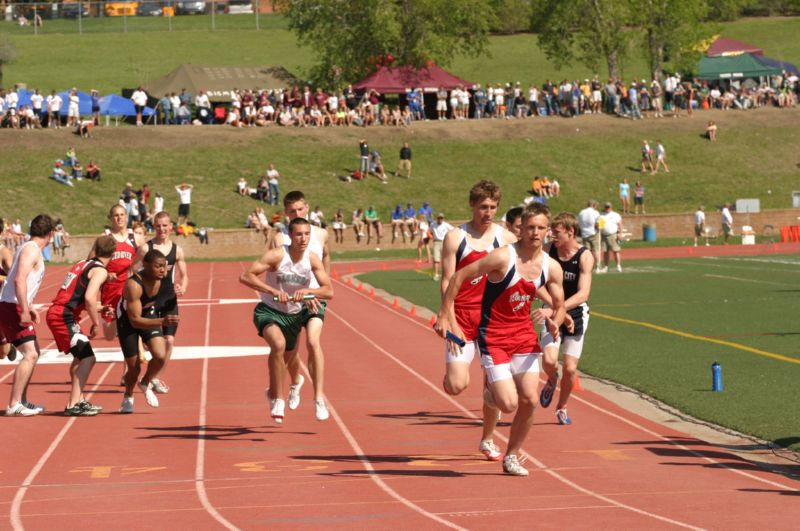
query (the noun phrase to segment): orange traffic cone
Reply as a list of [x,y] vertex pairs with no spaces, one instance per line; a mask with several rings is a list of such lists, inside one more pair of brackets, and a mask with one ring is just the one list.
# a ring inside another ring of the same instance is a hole
[[359,283],[358,287],[357,285],[357,290],[360,291],[361,291],[365,288],[363,288],[363,283]]
[[353,284],[352,278],[350,277],[349,276],[346,280],[346,284],[352,286]]
[[386,266],[385,262],[381,262],[380,267],[381,270],[383,271],[387,270],[387,266]]
[[392,308],[395,309],[399,309],[400,307],[397,297],[394,297],[393,303],[392,304]]
[[412,305],[412,306],[409,312],[409,315],[413,317],[417,316],[417,311],[416,306]]
[[334,280],[339,280],[340,276],[337,270],[336,269],[332,269],[332,271],[331,275]]
[[373,288],[372,287],[369,294],[371,298],[375,298],[376,294],[374,286]]
[[573,385],[573,391],[576,392],[581,392],[585,391],[580,382],[580,378],[576,373],[575,380],[575,381]]
[[437,317],[434,315],[433,315],[430,320],[430,326],[433,327],[434,327],[437,321]]
[[348,267],[348,269],[349,273],[353,273],[354,271],[353,265],[351,263]]

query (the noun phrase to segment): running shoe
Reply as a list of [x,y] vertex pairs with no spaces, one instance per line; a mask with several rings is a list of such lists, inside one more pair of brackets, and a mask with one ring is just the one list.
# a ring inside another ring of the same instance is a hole
[[36,410],[40,413],[45,411],[45,407],[40,405],[38,405],[25,401],[24,400],[23,404],[26,408],[34,410]]
[[79,416],[83,417],[96,416],[100,411],[85,407],[86,402],[79,402],[73,406],[64,409],[64,414],[68,416],[76,417]]
[[79,404],[86,409],[89,409],[94,410],[99,412],[103,410],[103,406],[98,406],[100,405],[93,404],[85,400],[82,400]]
[[492,440],[481,440],[479,447],[479,451],[485,456],[487,460],[492,461],[498,461],[502,458],[502,454],[500,450]]
[[560,425],[571,425],[571,420],[567,412],[566,408],[562,409],[557,409],[556,414],[557,418]]
[[619,263],[616,267],[617,271],[621,273],[622,272],[622,268],[620,264]]
[[549,407],[553,397],[557,382],[557,378],[555,382],[551,382],[548,378],[548,380],[540,393],[540,403],[541,407],[545,408]]
[[8,406],[6,409],[6,416],[23,416],[25,417],[38,415],[40,412],[39,410],[27,408],[23,403],[19,402],[13,406]]
[[139,388],[144,394],[147,404],[151,407],[155,408],[159,408],[159,401],[153,389],[152,382],[149,382],[146,386],[141,381],[137,384]]
[[10,350],[6,357],[6,359],[7,359],[12,362],[16,360],[17,356],[17,351],[16,347],[12,344],[10,348]]
[[529,476],[529,471],[525,468],[524,468],[518,459],[516,455],[509,454],[504,457],[503,462],[503,469],[506,474],[517,476]]
[[124,396],[120,407],[119,412],[125,414],[130,414],[134,412],[134,400],[133,396]]
[[163,394],[167,394],[170,389],[164,382],[159,379],[154,379],[150,381],[152,382],[153,389],[156,393]]
[[288,400],[288,406],[290,410],[295,410],[299,407],[300,403],[300,392],[302,387],[304,383],[304,376],[300,374],[299,379],[299,383],[290,385],[289,389]]
[[328,419],[330,415],[327,407],[324,400],[315,400],[315,416],[318,421],[324,421]]
[[597,273],[603,274],[601,273],[607,273],[609,267],[605,266],[603,267],[598,268]]
[[275,423],[280,424],[283,422],[285,410],[285,401],[282,399],[271,399],[271,416]]

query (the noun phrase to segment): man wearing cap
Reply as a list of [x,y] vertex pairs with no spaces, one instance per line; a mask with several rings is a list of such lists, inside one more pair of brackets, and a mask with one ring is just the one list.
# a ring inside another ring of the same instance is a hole
[[58,159],[55,163],[51,177],[58,182],[69,186],[73,186],[72,179],[71,175],[64,171],[62,167],[62,161]]
[[609,257],[609,252],[613,252],[617,266],[617,271],[622,272],[621,263],[621,249],[619,245],[623,226],[621,217],[618,213],[614,211],[610,202],[606,202],[604,206],[604,213],[600,215],[598,222],[601,235],[601,247],[603,254],[603,266],[598,271],[598,273],[605,273],[608,271]]
[[419,216],[421,215],[425,217],[426,221],[431,225],[433,221],[432,213],[432,209],[428,201],[425,201],[419,209],[418,208],[417,215]]
[[442,251],[444,239],[448,232],[453,229],[453,226],[446,222],[444,213],[439,213],[435,222],[431,224],[431,228],[433,243],[434,277],[434,281],[439,281],[441,273]]

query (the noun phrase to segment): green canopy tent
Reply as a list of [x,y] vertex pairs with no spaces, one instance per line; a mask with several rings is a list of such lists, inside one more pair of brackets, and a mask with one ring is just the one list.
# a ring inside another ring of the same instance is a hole
[[781,68],[766,65],[749,53],[745,53],[739,55],[715,57],[702,57],[700,63],[700,69],[699,79],[708,80],[727,80],[747,78],[756,78],[781,74]]

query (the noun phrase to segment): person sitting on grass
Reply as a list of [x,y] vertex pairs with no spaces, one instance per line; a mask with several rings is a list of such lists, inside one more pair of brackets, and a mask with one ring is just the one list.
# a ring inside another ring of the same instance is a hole
[[713,121],[709,121],[706,128],[706,137],[712,142],[716,142],[717,130],[717,124]]
[[62,167],[62,160],[57,160],[54,167],[52,171],[51,178],[62,184],[69,186],[74,186],[72,182],[72,176],[66,173]]
[[100,169],[93,160],[90,160],[86,168],[86,177],[91,180],[96,181],[101,181],[101,173]]

